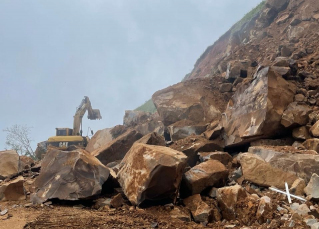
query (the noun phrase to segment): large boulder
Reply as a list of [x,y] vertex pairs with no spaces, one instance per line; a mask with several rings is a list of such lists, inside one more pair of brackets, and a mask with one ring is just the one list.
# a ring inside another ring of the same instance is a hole
[[192,121],[197,124],[204,124],[209,123],[213,120],[219,120],[227,102],[227,96],[220,93],[214,82],[211,82],[212,79],[206,78],[204,79],[200,79],[188,80],[174,85],[156,92],[152,97],[152,99],[162,120],[164,125],[168,126],[183,119]]
[[283,169],[277,168],[273,166],[269,163],[264,160],[260,157],[254,154],[250,153],[242,153],[237,158],[241,165],[243,174],[243,178],[248,181],[256,184],[262,186],[268,187],[273,186],[284,189],[285,187],[285,180],[290,187],[298,177],[294,174],[289,172],[284,171]]
[[0,151],[0,179],[4,179],[18,173],[19,172],[19,168],[20,162],[18,153],[14,150],[8,150],[4,151]]
[[124,193],[133,205],[139,205],[146,201],[152,201],[167,200],[174,201],[177,195],[182,176],[183,171],[187,163],[187,156],[180,152],[171,149],[167,147],[148,145],[139,143],[135,143],[123,159],[121,163],[121,168],[117,175],[120,184],[123,189]]
[[107,128],[100,130],[98,130],[90,140],[87,145],[85,150],[89,152],[94,152],[92,151],[96,150],[101,147],[106,145],[110,142],[116,138],[123,133],[128,129],[122,125],[118,125],[112,128]]
[[309,115],[312,111],[306,104],[300,104],[296,102],[292,102],[294,103],[289,104],[282,116],[281,123],[283,126],[288,127],[293,127],[302,126],[308,123]]
[[146,122],[150,120],[152,115],[150,112],[139,111],[131,110],[126,110],[125,113],[123,120],[123,125],[127,127],[133,127],[139,124]]
[[189,137],[179,140],[170,145],[170,148],[183,152],[188,158],[188,165],[192,167],[196,165],[196,164],[199,160],[199,156],[198,153],[201,152],[208,152],[221,151],[224,149],[223,148],[219,142],[207,140],[205,137],[199,136],[189,136]]
[[164,137],[155,132],[151,133],[150,133],[144,136],[140,139],[135,142],[136,143],[141,143],[145,144],[154,145],[164,146],[166,145]]
[[[313,154],[308,154],[307,151],[299,153],[289,153],[285,150],[279,150],[275,147],[271,148],[261,147],[250,147],[248,151],[253,154],[259,157],[272,167],[289,173],[299,177],[303,179],[307,182],[309,181],[313,173],[319,174],[319,155]],[[280,178],[275,180],[281,180]],[[279,175],[274,175],[277,177]]]
[[276,135],[281,128],[281,124],[280,123],[282,115],[287,106],[292,102],[296,91],[296,86],[288,82],[268,67],[265,67],[257,71],[252,82],[244,84],[238,87],[230,102],[229,102],[223,118],[223,124],[226,135],[226,146],[232,146],[249,142],[258,139],[265,138]]
[[25,200],[26,198],[26,196],[23,183],[24,183],[24,179],[21,175],[13,180],[6,182],[0,185],[0,201],[14,201]]
[[34,185],[36,188],[36,193],[33,194],[31,199],[33,203],[41,203],[47,200],[56,198],[62,200],[77,200],[91,197],[101,193],[102,186],[109,177],[110,172],[108,168],[103,165],[100,161],[86,151],[81,149],[77,149],[73,151],[50,150],[43,159],[39,176],[35,180]]
[[187,195],[200,194],[205,188],[216,186],[220,186],[224,184],[228,176],[228,169],[220,162],[216,160],[209,160],[199,164],[195,166],[185,173],[183,177],[181,191]]
[[187,137],[191,135],[199,135],[206,131],[207,125],[208,124],[200,124],[202,125],[193,124],[193,122],[186,120],[182,120],[169,126],[168,128],[170,135],[170,137],[172,141],[176,141]]
[[105,145],[91,152],[92,155],[96,157],[105,165],[109,163],[114,161],[123,159],[125,155],[129,150],[134,143],[136,141],[143,137],[140,133],[133,129],[130,129],[112,141]]

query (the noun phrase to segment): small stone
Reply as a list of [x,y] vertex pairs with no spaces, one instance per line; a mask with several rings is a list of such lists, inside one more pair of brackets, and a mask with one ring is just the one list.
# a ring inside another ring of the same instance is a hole
[[299,178],[295,180],[290,189],[290,191],[292,194],[299,195],[303,195],[304,193],[304,189],[306,186],[306,184],[304,180],[300,178]]
[[291,209],[293,213],[297,213],[298,215],[302,216],[309,215],[307,214],[311,211],[310,210],[306,204],[301,204],[301,205],[297,203],[293,203],[291,206]]
[[286,221],[289,219],[289,215],[288,214],[284,214],[281,218],[281,220]]
[[233,87],[232,83],[223,83],[225,84],[221,84],[220,89],[219,89],[221,93],[228,92],[230,92],[232,89],[232,85]]
[[115,208],[119,208],[120,207],[124,204],[124,200],[121,194],[120,193],[118,194],[112,198],[111,202],[110,203],[111,206]]
[[297,94],[296,96],[295,94],[295,99],[293,99],[297,102],[303,102],[304,101],[306,97],[302,94]]
[[191,217],[190,213],[176,207],[171,211],[170,212],[170,216],[173,218],[181,220],[186,222],[190,222],[191,221]]
[[307,195],[310,199],[319,199],[319,176],[315,173],[313,173],[311,178],[308,184],[304,190]]
[[217,188],[214,187],[209,191],[208,195],[212,198],[216,198],[217,194]]
[[153,222],[152,224],[151,222],[151,228],[158,228],[158,223],[157,222]]
[[0,212],[0,216],[2,216],[8,213],[8,209],[4,209],[4,210]]
[[84,207],[84,206],[80,204],[78,205],[74,205],[73,208],[78,209],[83,209]]
[[292,220],[291,220],[288,226],[289,227],[294,227],[295,226],[295,222]]
[[311,227],[313,224],[317,223],[317,220],[315,219],[305,219],[304,221],[307,225]]
[[34,205],[32,203],[28,203],[23,206],[26,208],[28,208]]

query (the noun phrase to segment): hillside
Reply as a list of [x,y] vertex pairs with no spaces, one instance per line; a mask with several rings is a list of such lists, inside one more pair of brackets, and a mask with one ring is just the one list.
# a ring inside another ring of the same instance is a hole
[[68,148],[49,147],[39,162],[17,154],[15,150],[0,151],[0,228],[46,228],[50,227],[69,228],[284,228],[319,228],[319,60],[319,2],[315,0],[267,0],[255,8],[205,51],[185,80],[155,92],[150,100],[135,110],[126,110],[122,125],[99,130],[89,142],[85,149],[70,143]]

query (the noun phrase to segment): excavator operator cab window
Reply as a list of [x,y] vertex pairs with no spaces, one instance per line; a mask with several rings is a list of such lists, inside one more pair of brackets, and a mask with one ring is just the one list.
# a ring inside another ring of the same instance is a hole
[[69,134],[67,135],[72,136],[73,133],[73,129],[69,129],[68,132],[69,130]]
[[67,136],[67,134],[66,129],[57,129],[56,132],[56,136]]

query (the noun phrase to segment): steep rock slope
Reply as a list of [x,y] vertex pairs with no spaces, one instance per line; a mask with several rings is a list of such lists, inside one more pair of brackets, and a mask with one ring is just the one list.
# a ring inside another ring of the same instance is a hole
[[246,22],[239,26],[239,28],[232,28],[221,37],[203,53],[196,63],[191,73],[187,75],[186,79],[190,79],[221,75],[226,76],[227,66],[231,60],[243,60],[247,59],[258,64],[266,64],[280,56],[290,57],[294,59],[302,60],[306,58],[309,59],[317,55],[318,47],[318,42],[316,42],[319,36],[318,31],[319,26],[318,22],[319,18],[319,2],[315,0],[267,0],[264,4],[260,5],[260,10]]

